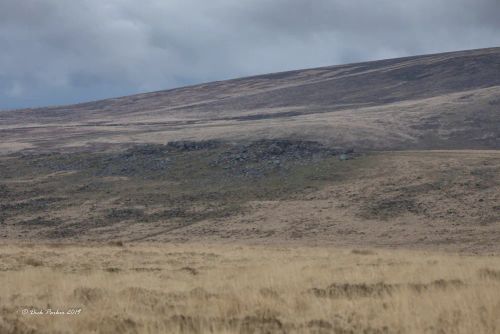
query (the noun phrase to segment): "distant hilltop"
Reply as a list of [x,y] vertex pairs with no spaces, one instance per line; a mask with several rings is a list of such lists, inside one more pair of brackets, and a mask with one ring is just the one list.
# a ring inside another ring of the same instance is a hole
[[165,143],[170,141],[214,139],[231,140],[252,140],[282,138],[317,141],[336,146],[367,150],[434,149],[499,149],[500,144],[500,48],[445,53],[277,73],[210,83],[175,89],[66,106],[0,112],[0,153],[25,150],[95,150],[141,143]]

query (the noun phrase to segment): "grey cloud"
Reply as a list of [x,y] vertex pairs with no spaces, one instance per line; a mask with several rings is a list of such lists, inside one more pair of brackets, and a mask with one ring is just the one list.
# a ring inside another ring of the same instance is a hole
[[60,1],[56,0],[0,0],[0,109],[69,103],[168,88],[208,81],[262,73],[384,58],[500,45],[499,27],[500,2],[496,0],[349,0],[238,0],[168,0],[107,0]]

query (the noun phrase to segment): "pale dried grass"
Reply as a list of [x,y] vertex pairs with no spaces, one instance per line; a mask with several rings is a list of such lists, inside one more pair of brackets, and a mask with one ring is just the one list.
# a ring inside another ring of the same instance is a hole
[[[331,333],[497,333],[500,329],[500,258],[496,256],[463,256],[420,252],[321,248],[218,245],[123,245],[117,243],[105,246],[51,245],[0,246],[0,333]],[[22,315],[22,309],[62,309],[81,308],[81,315],[47,316]]]

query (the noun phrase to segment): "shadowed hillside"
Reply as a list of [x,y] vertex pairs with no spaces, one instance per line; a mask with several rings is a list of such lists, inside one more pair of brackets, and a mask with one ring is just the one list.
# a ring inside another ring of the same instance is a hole
[[0,152],[15,151],[26,149],[54,149],[85,148],[96,149],[140,143],[160,143],[182,139],[242,139],[285,138],[313,140],[341,147],[351,147],[363,150],[377,149],[436,148],[448,149],[467,148],[496,149],[500,147],[500,48],[485,49],[387,60],[278,73],[211,83],[176,89],[67,106],[0,112]]

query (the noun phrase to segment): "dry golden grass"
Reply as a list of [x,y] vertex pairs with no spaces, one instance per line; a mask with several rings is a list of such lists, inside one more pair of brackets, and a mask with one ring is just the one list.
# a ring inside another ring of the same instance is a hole
[[[365,250],[342,250],[329,248],[199,245],[161,245],[157,244],[123,245],[100,245],[4,245],[0,247],[0,333],[331,333],[498,333],[500,327],[500,258],[495,256],[484,257],[401,251]],[[81,309],[78,315],[22,315],[24,309],[39,311]]]

